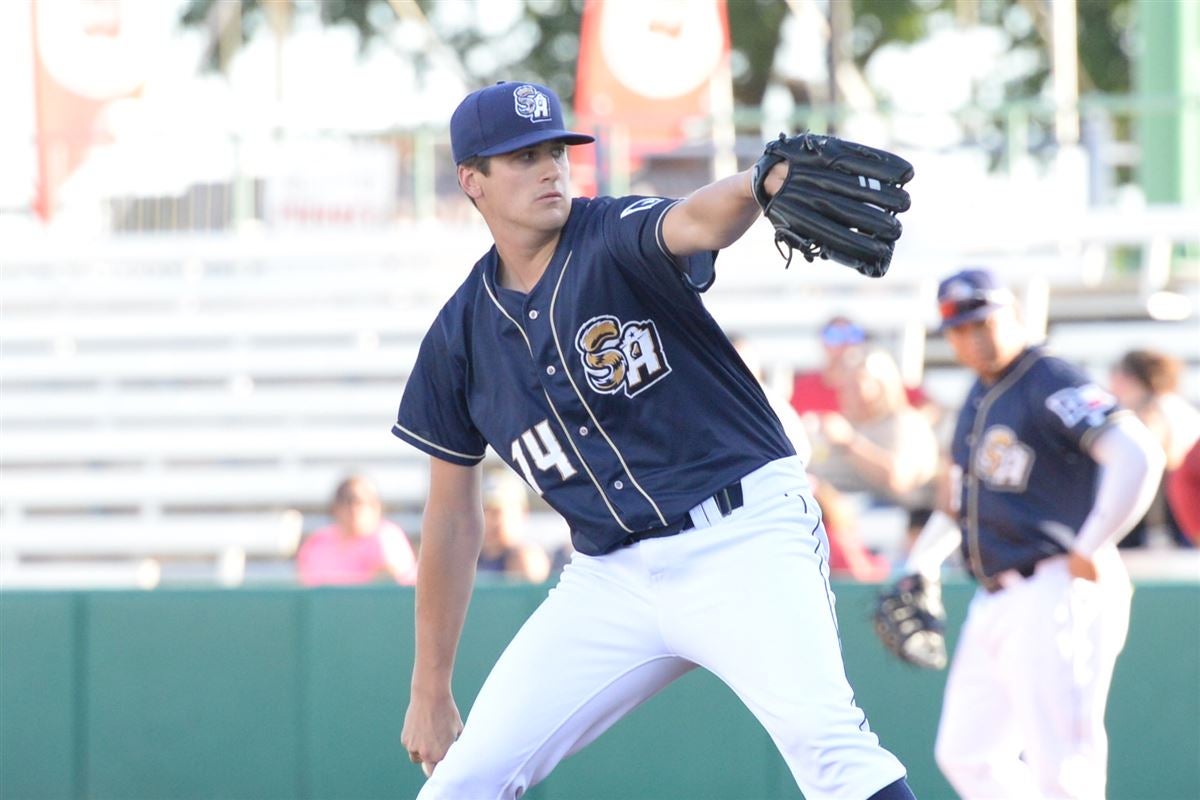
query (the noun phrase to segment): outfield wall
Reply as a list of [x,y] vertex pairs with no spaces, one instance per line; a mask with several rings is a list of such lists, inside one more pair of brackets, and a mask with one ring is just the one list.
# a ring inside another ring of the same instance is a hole
[[[0,592],[0,797],[9,800],[44,798],[119,798],[123,800],[321,798],[411,798],[422,780],[399,744],[412,655],[413,590],[395,586],[354,589],[161,590],[153,592]],[[531,800],[760,800],[801,797],[766,735],[726,688],[706,673],[695,672],[672,685],[526,795]],[[1181,800],[1200,797],[1200,584],[1142,582],[1135,596],[1131,637],[1117,668],[1108,717],[1111,742],[1110,799]],[[877,733],[909,767],[910,781],[920,798],[954,797],[932,762],[931,750],[945,674],[923,672],[889,661],[869,630],[873,585],[838,584],[838,610],[849,675]],[[545,587],[480,587],[472,603],[454,687],[464,714],[500,649],[546,593]],[[958,582],[944,588],[954,638],[971,588]]]

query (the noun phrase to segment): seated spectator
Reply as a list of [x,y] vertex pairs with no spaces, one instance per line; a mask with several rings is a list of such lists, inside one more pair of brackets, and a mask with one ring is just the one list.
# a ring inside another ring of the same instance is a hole
[[844,316],[834,316],[821,328],[820,338],[824,356],[824,362],[819,370],[796,373],[793,385],[792,404],[798,413],[836,411],[838,407],[837,388],[843,375],[846,356],[861,350],[865,345],[867,338],[865,330]]
[[1110,387],[1121,404],[1135,413],[1160,442],[1167,457],[1163,484],[1145,517],[1118,545],[1122,547],[1146,546],[1148,531],[1156,526],[1161,528],[1176,545],[1191,546],[1191,542],[1183,533],[1166,498],[1167,477],[1183,463],[1185,457],[1200,438],[1200,412],[1177,393],[1182,364],[1167,354],[1149,350],[1133,350],[1126,353],[1110,370]]
[[[820,338],[825,361],[819,370],[798,373],[794,376],[791,404],[800,414],[839,411],[838,388],[845,373],[848,360],[861,357],[864,350],[870,346],[869,336],[863,328],[846,317],[840,315],[831,318],[821,329]],[[910,404],[915,408],[924,410],[931,404],[921,387],[905,387],[905,392]]]
[[1147,350],[1131,350],[1110,371],[1111,389],[1121,404],[1134,412],[1159,439],[1167,458],[1167,470],[1176,469],[1200,435],[1200,412],[1177,392],[1182,365],[1177,359],[1163,353]]
[[378,580],[387,580],[406,585],[415,585],[417,566],[412,547],[405,533],[396,525],[383,517],[381,500],[373,482],[361,475],[353,475],[342,481],[336,489],[331,506],[332,523],[308,535],[302,543],[297,554],[297,569],[300,582],[305,586],[363,584]]
[[896,504],[909,511],[909,536],[916,536],[934,505],[934,480],[939,464],[938,442],[929,419],[909,403],[899,370],[893,358],[882,350],[869,350],[847,358],[845,375],[838,389],[839,409],[815,415],[810,431],[814,453],[809,472],[839,492],[865,492],[880,502]]
[[485,478],[483,492],[484,536],[476,572],[517,582],[543,583],[549,578],[552,566],[550,558],[542,547],[525,539],[529,510],[526,487],[514,474],[506,470],[496,470]]
[[1168,505],[1181,531],[1195,545],[1200,545],[1200,440],[1197,441],[1185,456],[1181,464],[1167,475],[1167,493]]

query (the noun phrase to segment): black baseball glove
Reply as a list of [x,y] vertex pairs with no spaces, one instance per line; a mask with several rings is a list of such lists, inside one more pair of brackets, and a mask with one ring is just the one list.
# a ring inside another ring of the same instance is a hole
[[[753,191],[759,204],[776,229],[775,242],[790,266],[793,250],[799,250],[810,263],[815,257],[830,258],[871,277],[881,277],[888,271],[895,243],[903,229],[894,215],[910,208],[910,195],[901,187],[914,177],[913,165],[892,153],[828,136],[806,133],[788,138],[784,135],[767,144],[753,171]],[[763,185],[770,168],[782,160],[789,163],[787,178],[773,197],[768,195]]]
[[914,574],[906,576],[878,596],[874,614],[874,630],[886,649],[905,662],[928,669],[942,669],[948,664],[944,633],[945,614],[941,599],[940,583],[933,581],[927,581],[920,575]]

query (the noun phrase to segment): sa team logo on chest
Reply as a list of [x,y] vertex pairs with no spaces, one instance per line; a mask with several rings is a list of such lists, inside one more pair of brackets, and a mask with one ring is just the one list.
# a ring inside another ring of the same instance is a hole
[[984,432],[981,443],[975,451],[973,467],[975,474],[991,488],[1000,491],[1024,491],[1035,459],[1035,454],[1032,448],[1020,441],[1013,430],[1004,425],[993,425]]
[[592,318],[582,325],[574,341],[580,354],[589,386],[599,393],[612,394],[622,391],[629,397],[635,396],[666,376],[671,370],[662,348],[661,341],[654,322],[649,320],[622,323],[616,317],[605,315]]

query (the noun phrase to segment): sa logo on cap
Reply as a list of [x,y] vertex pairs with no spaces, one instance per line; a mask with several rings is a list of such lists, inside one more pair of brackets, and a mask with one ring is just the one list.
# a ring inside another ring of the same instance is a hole
[[534,86],[526,84],[520,86],[514,90],[514,100],[516,113],[521,117],[525,118],[535,123],[551,120],[551,115],[548,97]]

